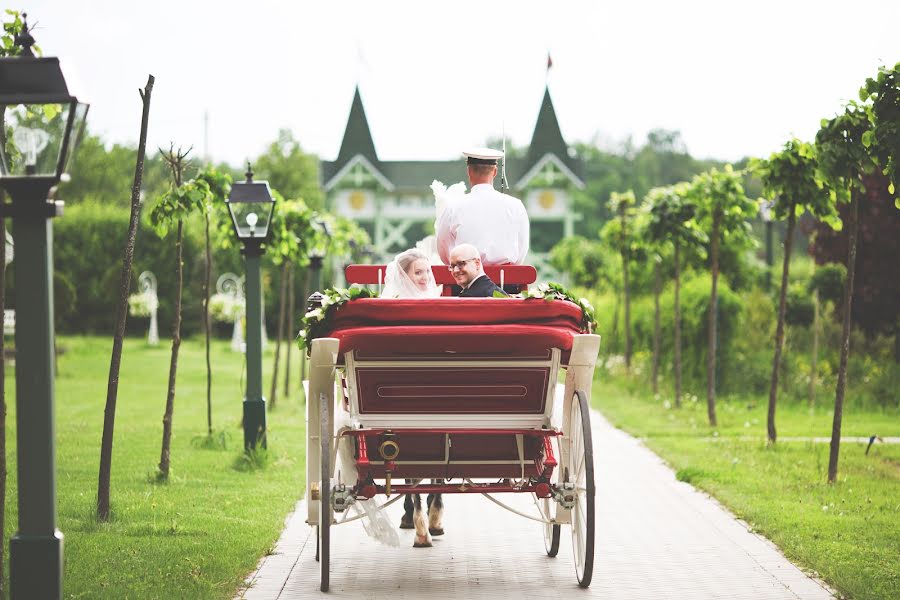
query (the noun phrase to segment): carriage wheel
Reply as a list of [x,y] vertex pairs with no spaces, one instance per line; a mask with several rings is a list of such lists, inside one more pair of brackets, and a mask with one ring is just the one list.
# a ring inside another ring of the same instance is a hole
[[[560,525],[545,523],[543,527],[545,548],[546,552],[549,557],[556,557],[559,550],[561,531]],[[550,506],[551,500],[546,497],[543,501],[544,516],[549,516],[550,512]]]
[[569,475],[566,479],[576,484],[576,501],[571,513],[573,552],[579,587],[586,588],[591,584],[594,556],[595,528],[595,492],[593,454],[589,409],[586,395],[580,390],[575,392],[571,408],[569,437],[570,441],[569,464],[568,469]]
[[321,574],[321,591],[327,592],[329,587],[330,539],[330,527],[333,517],[330,497],[331,493],[331,447],[333,432],[329,426],[329,408],[327,400],[323,394],[320,398],[320,433],[321,455],[321,474],[319,520],[318,529],[318,551]]

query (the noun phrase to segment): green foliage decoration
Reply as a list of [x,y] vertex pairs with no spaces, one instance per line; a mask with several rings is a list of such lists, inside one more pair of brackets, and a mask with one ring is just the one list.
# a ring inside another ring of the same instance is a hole
[[333,318],[336,311],[346,303],[361,298],[372,298],[377,297],[377,293],[365,288],[340,288],[334,287],[326,289],[322,293],[323,297],[320,306],[307,312],[300,320],[300,331],[297,337],[298,344],[301,349],[306,348],[308,354],[311,348],[311,341],[330,332],[333,326]]
[[534,298],[539,298],[549,302],[561,300],[571,302],[580,308],[582,312],[582,330],[588,333],[596,332],[597,324],[594,308],[588,299],[584,297],[578,297],[562,285],[553,282],[539,284],[532,289],[521,292],[518,296],[525,299]]

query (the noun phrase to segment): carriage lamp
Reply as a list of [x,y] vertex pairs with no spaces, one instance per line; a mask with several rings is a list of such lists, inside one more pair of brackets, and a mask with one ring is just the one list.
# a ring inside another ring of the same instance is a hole
[[266,410],[265,399],[262,394],[262,300],[260,260],[269,236],[275,202],[267,181],[253,181],[252,169],[249,163],[245,181],[234,183],[226,202],[236,236],[241,243],[246,265],[246,338],[247,383],[243,406],[244,450],[255,449],[258,443],[266,448]]
[[53,189],[65,175],[66,166],[80,133],[89,107],[70,92],[57,58],[36,57],[31,49],[35,42],[29,31],[25,14],[23,31],[13,40],[19,55],[0,58],[0,186],[11,196],[11,203],[3,205],[3,216],[12,216],[16,261],[16,382],[16,404],[18,495],[18,530],[10,541],[10,597],[58,598],[62,596],[63,534],[57,529],[55,468],[54,383],[54,364],[52,218],[61,214],[62,202],[48,200],[53,194]]

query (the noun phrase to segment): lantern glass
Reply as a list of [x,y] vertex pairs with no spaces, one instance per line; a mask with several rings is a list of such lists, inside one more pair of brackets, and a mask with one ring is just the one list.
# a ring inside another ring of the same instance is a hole
[[240,240],[261,239],[266,237],[268,233],[275,201],[272,196],[267,181],[258,182],[248,181],[233,184],[227,204],[237,236]]
[[20,177],[61,177],[65,170],[67,162],[81,134],[89,105],[73,101],[64,103],[0,104],[0,176],[5,178]]

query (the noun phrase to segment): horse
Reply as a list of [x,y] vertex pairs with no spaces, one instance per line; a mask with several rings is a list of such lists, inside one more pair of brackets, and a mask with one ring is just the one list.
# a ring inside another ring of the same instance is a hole
[[[406,494],[404,501],[404,513],[400,525],[400,529],[415,529],[416,533],[413,548],[432,547],[430,536],[439,536],[445,534],[442,525],[442,518],[443,510],[442,493],[428,494],[426,498],[429,518],[427,528],[425,523],[420,494]],[[443,483],[442,479],[433,481]]]

